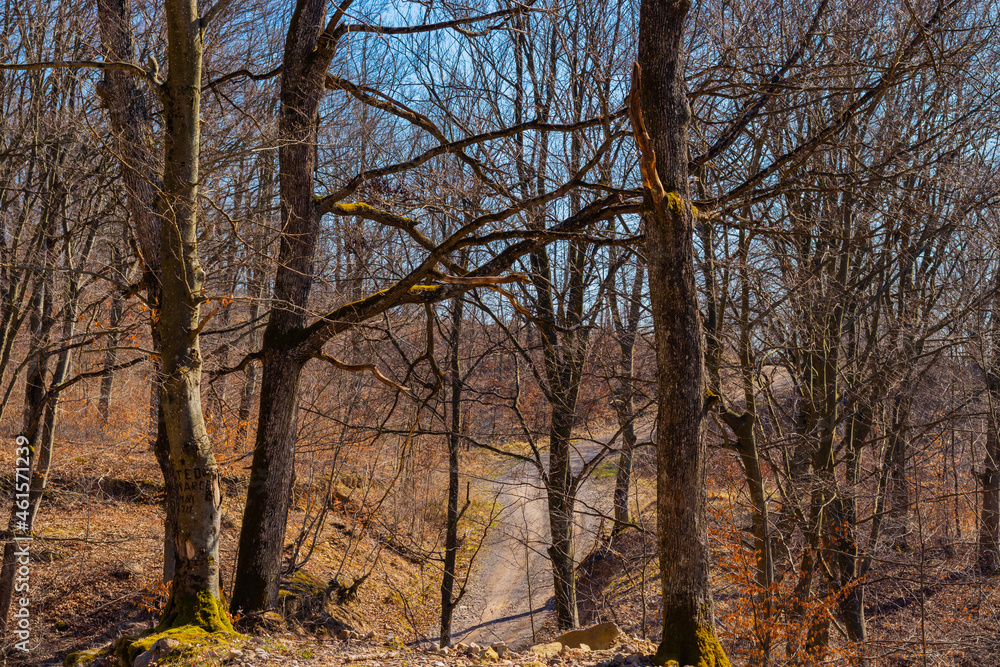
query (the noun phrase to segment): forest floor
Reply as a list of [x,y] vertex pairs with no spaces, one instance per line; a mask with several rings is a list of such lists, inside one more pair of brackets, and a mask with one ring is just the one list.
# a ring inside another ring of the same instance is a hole
[[[31,651],[26,656],[6,645],[0,664],[59,665],[68,653],[107,646],[120,636],[139,633],[152,627],[168,593],[158,579],[162,563],[162,492],[158,468],[140,433],[124,442],[108,438],[105,431],[85,423],[72,440],[57,445],[49,485],[32,544]],[[348,474],[347,485],[335,488],[332,512],[306,568],[324,580],[336,577],[348,581],[364,572],[372,573],[360,590],[351,615],[373,639],[348,646],[332,637],[309,633],[296,623],[246,638],[247,648],[241,655],[220,655],[205,664],[370,664],[373,652],[382,654],[381,664],[419,664],[437,629],[439,564],[420,555],[418,538],[407,542],[386,517],[363,525],[364,500],[353,495]],[[543,545],[547,535],[544,494],[534,468],[497,456],[469,473],[474,483],[472,519],[488,526],[470,581],[470,589],[456,616],[454,640],[490,644],[501,638],[517,649],[553,635],[547,612],[551,607],[551,576]],[[247,471],[242,455],[221,454],[224,488],[221,546],[224,583],[229,581],[234,563]],[[609,459],[582,488],[578,505],[577,551],[586,555],[601,526],[595,510],[614,485],[613,464]],[[299,483],[290,518],[289,541],[310,517],[312,494]],[[573,470],[578,472],[584,458],[600,452],[608,435],[579,442]],[[610,657],[596,652],[586,657],[579,653],[552,658],[553,664],[596,664]],[[429,663],[467,664],[469,657],[428,654]],[[0,465],[13,469],[7,450],[0,455]],[[524,554],[530,559],[531,583],[525,578]]]
[[[8,649],[0,664],[59,665],[68,652],[106,646],[119,636],[141,632],[153,624],[167,593],[161,582],[162,492],[155,462],[138,437],[132,445],[83,430],[59,448],[31,551],[31,652],[27,657]],[[438,562],[397,539],[406,536],[388,521],[364,523],[363,502],[340,485],[332,502],[336,509],[319,538],[306,569],[323,579],[372,573],[350,606],[368,640],[338,641],[333,634],[311,632],[294,622],[252,635],[187,664],[392,667],[444,667],[480,664],[480,658],[464,654],[441,655],[430,648],[436,633],[440,578]],[[964,539],[926,538],[923,547],[885,554],[875,565],[868,582],[867,605],[872,666],[999,667],[1000,657],[1000,581],[974,575],[974,529],[963,524]],[[473,471],[473,515],[489,530],[475,561],[469,591],[456,615],[454,640],[487,645],[499,640],[519,651],[533,640],[550,641],[555,635],[551,622],[551,584],[543,549],[547,531],[542,490],[532,467],[498,458]],[[566,652],[540,661],[528,653],[510,653],[498,661],[504,665],[586,667],[649,652],[653,647],[640,637],[658,640],[659,586],[652,533],[630,530],[609,542],[599,517],[614,482],[614,461],[602,463],[581,490],[577,551],[582,624],[614,620],[627,634],[611,652]],[[720,634],[735,664],[755,664],[748,656],[755,629],[737,547],[746,517],[740,513],[741,493],[732,483],[732,457],[715,449],[711,473],[710,512],[716,567],[712,570]],[[246,461],[236,454],[223,459],[226,491],[221,539],[226,581],[232,572],[246,480]],[[310,516],[310,492],[299,484],[291,516],[290,539]],[[653,529],[649,467],[640,476],[644,495],[637,501],[641,518]],[[579,443],[580,455],[589,457],[601,449],[602,437]],[[919,529],[930,532],[936,520],[928,508]],[[842,652],[834,653],[826,664],[850,664]],[[9,448],[0,451],[0,465],[13,466]],[[834,626],[832,646],[839,651],[844,646]],[[474,552],[479,532],[471,530],[467,543]],[[787,578],[781,591],[795,584]]]

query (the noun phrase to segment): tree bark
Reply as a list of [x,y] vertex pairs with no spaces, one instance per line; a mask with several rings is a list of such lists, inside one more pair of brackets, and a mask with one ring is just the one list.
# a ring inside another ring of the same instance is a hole
[[298,405],[298,385],[304,363],[297,359],[289,359],[285,350],[268,348],[269,336],[265,331],[262,382],[257,433],[246,505],[240,537],[240,544],[231,607],[233,613],[262,611],[276,606],[279,587],[289,500],[294,471],[295,422]]
[[706,446],[701,436],[706,404],[703,347],[694,272],[693,225],[695,214],[689,198],[687,136],[690,113],[685,95],[683,41],[685,19],[691,3],[687,0],[642,0],[640,7],[638,60],[633,77],[633,127],[640,147],[644,185],[651,204],[644,215],[647,259],[658,372],[657,491],[658,539],[663,600],[663,638],[654,658],[658,665],[674,659],[683,666],[714,667],[730,666],[715,632],[714,607],[709,578],[709,549],[707,529]]
[[155,365],[154,391],[156,404],[152,413],[155,420],[153,435],[152,450],[163,475],[165,488],[164,515],[164,536],[162,549],[163,559],[161,579],[165,584],[173,580],[176,568],[176,557],[174,537],[180,498],[178,478],[170,459],[170,446],[162,403],[162,385],[160,379],[159,364]]

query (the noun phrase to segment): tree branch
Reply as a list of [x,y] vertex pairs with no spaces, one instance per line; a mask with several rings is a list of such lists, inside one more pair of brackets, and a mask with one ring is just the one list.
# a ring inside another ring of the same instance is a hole
[[348,364],[322,352],[312,355],[316,358],[326,362],[342,370],[353,372],[362,372],[369,371],[379,381],[397,391],[412,393],[410,389],[396,383],[384,375],[372,364]]
[[0,64],[0,70],[7,70],[28,71],[32,70],[66,68],[72,69],[91,68],[101,70],[116,70],[140,77],[147,81],[159,95],[162,85],[151,72],[134,64],[122,62],[88,61],[41,61],[43,62],[28,63]]

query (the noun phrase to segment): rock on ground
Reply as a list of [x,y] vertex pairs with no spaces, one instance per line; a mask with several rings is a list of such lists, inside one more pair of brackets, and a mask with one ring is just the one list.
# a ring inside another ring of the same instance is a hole
[[616,639],[623,633],[614,622],[606,622],[583,629],[570,631],[557,638],[556,641],[571,648],[579,648],[582,643],[594,650],[606,650],[612,647]]

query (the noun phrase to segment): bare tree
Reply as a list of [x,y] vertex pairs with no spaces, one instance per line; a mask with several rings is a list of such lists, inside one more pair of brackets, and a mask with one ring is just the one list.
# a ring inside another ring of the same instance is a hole
[[663,636],[655,658],[660,664],[675,659],[679,664],[730,665],[715,633],[714,606],[709,579],[709,550],[706,519],[707,492],[705,475],[706,445],[701,433],[707,405],[704,376],[704,357],[695,278],[693,239],[695,212],[689,195],[687,134],[690,112],[684,88],[684,55],[682,49],[685,21],[690,4],[682,0],[644,0],[640,6],[638,59],[633,75],[630,111],[641,156],[642,177],[648,204],[644,217],[650,293],[656,341],[658,382],[657,450],[658,454],[657,495],[658,538],[663,598]]

